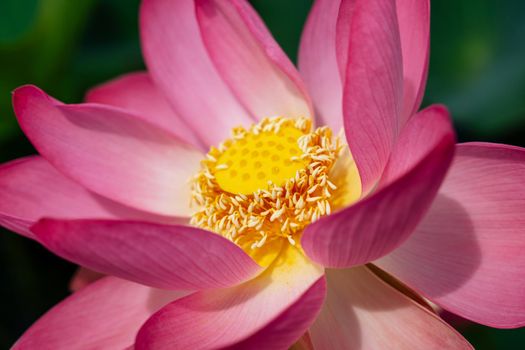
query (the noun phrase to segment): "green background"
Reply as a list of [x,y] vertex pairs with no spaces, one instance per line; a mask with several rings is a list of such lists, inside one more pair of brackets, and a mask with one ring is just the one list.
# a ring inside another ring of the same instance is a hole
[[[137,22],[138,0],[0,0],[0,163],[35,152],[20,132],[11,109],[10,94],[15,87],[27,83],[36,84],[55,97],[66,102],[79,102],[88,88],[123,73],[144,68],[139,46]],[[444,103],[451,109],[460,141],[481,140],[525,146],[525,0],[435,0],[432,4],[432,36],[430,72],[424,105],[436,102]],[[8,348],[35,319],[68,294],[67,283],[75,267],[54,256],[34,242],[0,229],[0,348]],[[295,60],[300,32],[311,4],[310,0],[253,0],[254,4],[285,51]],[[477,349],[525,349],[525,329],[511,330],[496,330],[481,326],[465,324],[458,327]]]

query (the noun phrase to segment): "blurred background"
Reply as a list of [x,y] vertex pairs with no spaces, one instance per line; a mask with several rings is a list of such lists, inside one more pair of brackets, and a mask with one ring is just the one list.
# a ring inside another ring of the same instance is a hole
[[[126,72],[144,69],[138,38],[137,17],[139,0],[0,0],[0,163],[35,152],[16,124],[11,105],[11,91],[19,85],[30,83],[36,84],[53,96],[65,102],[80,102],[88,88]],[[435,0],[432,4],[432,38],[430,71],[424,105],[438,102],[446,104],[452,112],[460,141],[480,140],[525,146],[525,0]],[[0,349],[8,349],[27,327],[53,305],[68,295],[68,282],[76,267],[50,254],[37,244],[0,228]],[[291,58],[295,61],[301,28],[311,5],[311,0],[253,0],[252,2],[266,22],[276,38]],[[476,325],[463,324],[459,329],[477,349],[525,349],[525,329],[511,330],[496,330]]]

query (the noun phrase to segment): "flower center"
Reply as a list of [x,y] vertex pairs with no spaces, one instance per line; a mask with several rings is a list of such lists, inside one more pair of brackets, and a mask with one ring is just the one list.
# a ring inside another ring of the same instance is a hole
[[223,190],[231,193],[247,195],[267,188],[270,183],[281,186],[289,179],[294,177],[297,171],[304,168],[305,162],[297,157],[302,153],[297,140],[304,135],[304,131],[286,123],[278,129],[264,130],[255,129],[251,132],[244,132],[241,128],[236,135],[236,139],[217,159],[217,164],[215,168],[215,176],[218,184]]
[[[295,120],[278,117],[264,120],[248,129],[240,127],[234,129],[232,138],[224,142],[217,148],[212,147],[202,165],[201,171],[195,176],[192,186],[192,200],[199,207],[192,217],[192,224],[218,233],[237,244],[262,265],[267,265],[273,260],[283,244],[297,245],[302,231],[307,225],[323,216],[330,214],[333,206],[338,206],[356,197],[355,191],[339,191],[337,182],[345,183],[348,175],[331,178],[335,162],[344,149],[339,137],[334,138],[328,126],[311,131],[311,122],[306,119]],[[351,183],[360,180],[355,169]]]

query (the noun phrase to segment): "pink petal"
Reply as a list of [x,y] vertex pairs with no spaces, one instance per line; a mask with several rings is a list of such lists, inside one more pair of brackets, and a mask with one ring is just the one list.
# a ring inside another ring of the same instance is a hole
[[137,336],[136,349],[221,349],[225,348],[246,349],[287,349],[302,335],[313,321],[322,305],[325,292],[325,283],[322,269],[312,264],[295,248],[291,247],[263,274],[257,278],[242,285],[227,289],[199,292],[168,305],[151,317],[142,328]]
[[402,125],[418,110],[424,93],[428,69],[430,38],[430,0],[396,0],[397,8],[397,13],[403,59],[403,71],[404,79],[402,121]]
[[167,303],[183,296],[188,293],[177,291],[162,291],[112,277],[106,277],[101,280],[68,297],[45,314],[25,332],[13,347],[12,350],[31,349],[53,350],[70,349],[123,349],[132,344],[136,334],[142,324],[153,313]]
[[405,350],[436,349],[472,349],[469,343],[436,315],[430,312],[380,279],[364,266],[343,270],[328,270],[326,274],[328,291],[326,300],[321,313],[310,329],[310,336],[315,349],[329,350],[334,349],[401,349]]
[[[351,24],[354,12],[355,0],[319,0],[314,3],[303,32],[299,54],[299,68],[314,101],[320,124],[326,124],[336,131],[342,127],[342,90],[346,75],[348,58],[348,50],[353,33]],[[401,120],[401,126],[417,111],[423,96],[428,68],[429,49],[430,9],[429,0],[397,0],[396,4],[403,65],[403,74],[404,78]]]
[[432,105],[414,116],[420,120],[412,122],[406,127],[399,139],[379,182],[378,188],[384,187],[403,176],[431,150],[432,145],[436,145],[446,136],[454,137],[454,132],[449,113],[445,106],[439,105]]
[[224,79],[238,98],[257,119],[274,116],[297,117],[307,117],[311,115],[308,98],[298,72],[288,58],[275,41],[261,19],[246,1],[240,0],[196,0],[197,17],[201,30],[204,43],[210,54],[211,59]]
[[0,224],[29,238],[35,238],[28,228],[43,217],[58,217],[67,219],[82,218],[115,218],[136,219],[157,222],[176,222],[175,218],[162,217],[132,209],[90,192],[74,182],[65,177],[55,169],[43,158],[36,156],[31,156],[0,165]]
[[[355,28],[352,24],[355,8],[359,8],[359,1],[352,0],[342,1],[326,1],[320,0],[315,3],[304,33],[300,59],[301,70],[313,95],[317,107],[321,109],[321,114],[327,114],[328,124],[334,128],[339,129],[342,116],[340,104],[342,85],[348,77],[347,72],[350,46],[353,40]],[[416,112],[423,96],[428,67],[429,49],[429,5],[428,0],[401,0],[396,2],[396,6],[403,65],[403,75],[404,79],[402,109],[400,125],[404,124],[412,114]],[[329,113],[323,113],[327,108]]]
[[119,277],[158,288],[168,289],[191,290],[224,287],[237,284],[259,273],[261,268],[240,248],[233,243],[215,233],[192,227],[154,224],[141,222],[98,220],[78,220],[66,221],[43,219],[33,226],[32,230],[44,246],[59,256],[95,271]]
[[162,0],[146,0],[142,2],[140,13],[140,26],[143,54],[150,73],[157,86],[162,90],[175,110],[198,135],[200,139],[208,145],[216,145],[229,136],[232,128],[239,125],[248,125],[254,121],[236,99],[215,69],[205,49],[197,22],[195,4],[193,0],[166,1]]
[[22,129],[40,153],[58,170],[94,192],[135,208],[163,215],[189,215],[190,190],[187,181],[199,170],[199,163],[202,157],[198,151],[179,141],[170,133],[154,126],[136,116],[112,107],[94,104],[64,105],[52,99],[39,89],[33,86],[26,86],[16,89],[13,98],[14,108]]
[[395,251],[378,262],[380,266],[392,273],[445,309],[476,322],[495,327],[510,328],[525,326],[525,238],[524,234],[525,220],[525,149],[503,145],[474,143],[458,145],[454,162],[439,194],[428,213],[409,240]]
[[69,285],[69,289],[73,292],[75,292],[89,285],[105,276],[105,275],[100,273],[83,267],[79,267],[73,276],[71,280]]
[[86,102],[99,103],[124,108],[138,115],[156,125],[168,130],[174,134],[180,139],[199,148],[203,147],[192,129],[188,127],[185,121],[176,114],[161,91],[157,88],[147,72],[136,72],[127,74],[92,89],[86,94]]
[[336,19],[331,20],[336,22],[336,58],[339,72],[342,84],[344,85],[347,74],[349,51],[349,47],[352,40],[352,22],[355,8],[356,0],[339,0],[339,11]]
[[[430,107],[411,120],[404,129],[392,157],[392,162],[387,167],[387,173],[394,179],[390,183],[356,204],[318,221],[307,227],[302,238],[302,246],[309,257],[325,266],[336,267],[348,267],[369,262],[389,253],[407,239],[430,205],[436,194],[453,157],[455,139],[447,111],[441,107]],[[404,161],[404,155],[410,161]]]
[[322,306],[326,292],[326,283],[323,277],[321,278],[311,286],[307,291],[303,293],[298,301],[292,304],[278,316],[263,328],[259,330],[252,336],[232,346],[231,348],[238,349],[258,349],[262,347],[269,349],[288,349],[302,333],[311,326],[318,314]]
[[396,4],[394,0],[383,0],[371,2],[367,0],[355,0],[352,4],[353,8],[350,26],[346,73],[343,94],[343,104],[344,124],[347,140],[360,173],[364,193],[368,193],[379,178],[387,162],[390,153],[393,148],[400,128],[399,120],[402,104],[403,84],[401,48],[396,13]]
[[314,102],[316,110],[316,117],[321,125],[327,125],[337,132],[343,126],[342,103],[342,79],[339,73],[336,54],[336,25],[341,1],[333,0],[318,0],[314,3],[303,31],[299,53],[299,68]]

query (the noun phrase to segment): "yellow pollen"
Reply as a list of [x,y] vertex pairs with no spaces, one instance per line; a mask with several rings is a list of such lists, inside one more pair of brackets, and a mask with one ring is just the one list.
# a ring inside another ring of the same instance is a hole
[[283,185],[287,180],[295,176],[296,172],[305,167],[306,162],[301,160],[291,161],[290,156],[281,150],[288,149],[291,154],[299,154],[301,150],[298,144],[298,139],[306,134],[292,125],[287,125],[277,130],[262,130],[257,133],[240,133],[239,138],[233,140],[226,150],[217,158],[217,165],[213,171],[218,185],[225,191],[234,194],[250,194],[259,190],[267,189],[269,181],[279,186]]
[[[338,185],[346,181],[342,176],[332,178],[334,164],[345,147],[327,126],[311,131],[311,122],[304,118],[295,120],[278,117],[263,120],[249,129],[238,127],[234,129],[232,138],[211,149],[202,163],[202,169],[195,177],[192,184],[192,201],[197,207],[191,219],[192,224],[215,232],[237,244],[262,265],[269,265],[280,251],[283,244],[299,245],[301,233],[307,225],[331,213],[350,198],[357,199],[361,191],[338,191]],[[352,182],[359,181],[359,176],[352,176]]]

